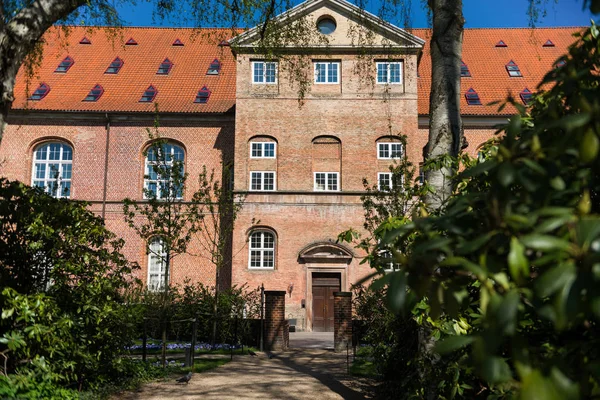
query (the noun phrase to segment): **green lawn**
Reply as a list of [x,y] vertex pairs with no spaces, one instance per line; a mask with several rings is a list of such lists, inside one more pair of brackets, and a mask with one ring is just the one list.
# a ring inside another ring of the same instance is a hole
[[356,352],[356,356],[350,368],[350,373],[355,376],[374,377],[378,377],[380,373],[378,373],[375,365],[373,362],[372,351],[371,347],[359,347]]

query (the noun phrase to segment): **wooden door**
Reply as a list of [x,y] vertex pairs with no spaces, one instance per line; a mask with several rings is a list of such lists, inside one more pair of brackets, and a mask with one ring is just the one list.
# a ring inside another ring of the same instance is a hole
[[313,273],[312,285],[313,305],[313,331],[318,332],[333,332],[334,328],[334,292],[340,291],[340,285],[341,277],[339,273]]

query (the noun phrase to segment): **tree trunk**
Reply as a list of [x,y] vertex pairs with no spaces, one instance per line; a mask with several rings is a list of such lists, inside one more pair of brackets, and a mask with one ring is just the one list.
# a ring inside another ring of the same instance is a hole
[[215,299],[213,309],[213,322],[211,340],[211,345],[214,349],[216,343],[217,333],[218,306],[219,284],[219,272],[220,268],[217,266],[216,270],[215,293]]
[[3,10],[0,6],[0,143],[2,138],[6,124],[8,114],[14,100],[14,86],[18,70],[27,56],[45,32],[57,21],[67,16],[81,5],[86,4],[88,0],[35,0],[28,6],[22,9],[13,17],[5,23],[6,16],[2,14]]
[[164,288],[163,308],[162,317],[162,365],[164,369],[166,366],[166,343],[167,339],[168,315],[167,310],[168,306],[169,290],[169,284],[170,262],[171,258],[169,245],[167,249],[165,260]]
[[[430,108],[429,139],[425,154],[426,161],[446,155],[456,157],[460,149],[463,133],[460,111],[460,69],[462,54],[462,45],[464,25],[464,18],[462,12],[462,0],[428,0],[433,16],[433,29],[431,41],[432,79],[430,98]],[[433,210],[439,209],[452,193],[453,189],[451,178],[454,172],[451,166],[447,164],[436,168],[426,171],[427,182],[435,189],[435,193],[426,194],[425,202]]]

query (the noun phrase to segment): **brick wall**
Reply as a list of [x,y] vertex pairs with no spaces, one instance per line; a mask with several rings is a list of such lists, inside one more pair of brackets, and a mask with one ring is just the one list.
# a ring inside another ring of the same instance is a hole
[[[0,176],[18,180],[30,184],[34,149],[40,144],[50,141],[66,142],[73,147],[73,169],[71,199],[90,201],[90,209],[98,215],[102,214],[107,132],[105,119],[68,119],[68,115],[64,118],[13,117],[4,135],[0,148]],[[107,200],[104,210],[107,228],[125,240],[124,253],[129,260],[141,266],[134,274],[145,282],[147,278],[148,259],[145,243],[124,223],[122,201],[126,197],[141,201],[144,172],[144,151],[149,143],[147,128],[153,126],[150,118],[145,121],[135,122],[118,120],[111,122],[108,147]],[[185,170],[189,173],[187,199],[198,187],[198,175],[205,164],[209,170],[215,169],[217,179],[221,179],[221,160],[233,161],[234,124],[231,117],[204,121],[197,118],[192,122],[165,119],[159,130],[161,136],[181,145],[185,151]],[[171,284],[181,284],[188,278],[193,282],[201,282],[208,285],[215,285],[215,270],[197,241],[192,241],[188,253],[174,258],[171,273]],[[230,263],[227,270],[221,272],[226,285],[231,281]]]
[[334,350],[337,352],[341,352],[347,349],[348,346],[351,346],[352,340],[352,292],[334,292]]
[[285,291],[265,291],[265,315],[264,324],[265,350],[286,350],[289,345],[289,333],[285,331],[289,330],[289,326],[285,320]]

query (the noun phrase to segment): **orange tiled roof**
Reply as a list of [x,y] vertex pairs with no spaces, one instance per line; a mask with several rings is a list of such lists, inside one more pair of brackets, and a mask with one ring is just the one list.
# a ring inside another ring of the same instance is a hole
[[[465,29],[463,43],[463,61],[469,68],[472,77],[461,77],[461,115],[498,115],[498,105],[486,105],[493,101],[504,100],[510,92],[518,101],[520,92],[527,87],[533,93],[542,79],[559,57],[567,52],[567,47],[575,41],[572,34],[584,28],[570,27],[566,28],[483,28]],[[411,33],[426,40],[419,67],[418,90],[418,115],[427,115],[429,111],[429,96],[431,81],[431,62],[429,44],[431,37],[430,29],[414,29]],[[482,105],[467,105],[464,93],[472,87],[479,95]],[[517,64],[523,77],[509,77],[505,65],[512,60]],[[501,114],[512,114],[517,111],[512,107],[506,107]],[[555,47],[542,47],[547,40],[553,42]],[[504,41],[507,47],[495,47],[500,40]]]
[[[122,39],[110,40],[102,30],[87,32],[84,27],[73,28],[67,40],[68,46],[63,46],[52,31],[47,36],[48,45],[39,71],[30,84],[29,93],[33,93],[40,83],[45,82],[52,89],[42,101],[26,101],[24,76],[21,70],[16,84],[13,108],[34,110],[154,112],[154,104],[139,102],[144,90],[152,85],[159,91],[155,99],[161,112],[198,113],[220,113],[230,111],[235,104],[236,65],[229,47],[217,45],[222,39],[230,37],[232,33],[226,29],[203,29],[199,36],[197,30],[181,28],[124,28],[121,32]],[[526,88],[533,92],[546,72],[574,40],[572,34],[583,28],[498,28],[464,29],[463,58],[472,75],[461,79],[461,109],[463,115],[498,115],[498,105],[488,106],[490,102],[505,99],[509,92],[518,98],[520,92]],[[418,93],[418,115],[428,115],[431,74],[431,60],[429,54],[430,29],[414,29],[411,33],[426,40],[419,66]],[[100,84],[105,91],[97,102],[82,101],[96,84]],[[193,103],[197,93],[205,84],[212,93],[207,104]],[[64,74],[53,72],[66,55],[74,58],[74,65]],[[104,74],[105,70],[117,56],[125,62],[117,75]],[[467,105],[464,94],[472,87],[479,95],[482,105]],[[510,78],[505,67],[512,59],[520,67],[523,77]],[[167,76],[155,74],[160,64],[166,57],[175,64]],[[216,58],[221,61],[222,67],[218,76],[206,75],[209,64]],[[139,44],[132,46],[123,45],[131,37]],[[78,44],[83,37],[90,38],[91,44]],[[172,46],[176,38],[183,42],[185,46]],[[551,40],[555,47],[542,47],[547,40]],[[510,114],[515,111],[508,106],[501,114]],[[501,39],[508,47],[494,47]]]
[[[25,81],[22,69],[17,79],[13,109],[69,111],[89,111],[154,112],[154,104],[139,102],[145,90],[152,84],[158,92],[155,98],[161,112],[198,113],[222,113],[232,109],[235,103],[235,62],[229,46],[218,46],[221,40],[231,38],[232,32],[227,29],[204,29],[199,36],[198,30],[179,28],[123,28],[121,36],[112,42],[101,28],[88,33],[83,27],[74,27],[66,39],[59,39],[54,30],[46,35],[47,44],[40,69],[30,83],[29,92],[30,96],[42,82],[50,86],[50,92],[40,101],[26,101]],[[105,90],[97,102],[82,101],[97,83]],[[204,85],[212,92],[206,105],[194,103],[197,93]],[[117,56],[125,62],[118,74],[104,74],[105,70]],[[67,73],[54,73],[55,69],[66,56],[73,58],[74,63]],[[168,75],[156,75],[159,66],[166,57],[174,64]],[[207,69],[215,57],[221,61],[221,69],[219,75],[206,75]],[[78,44],[83,37],[87,37],[92,44]],[[124,45],[131,37],[138,45]],[[185,46],[172,46],[178,38]]]

